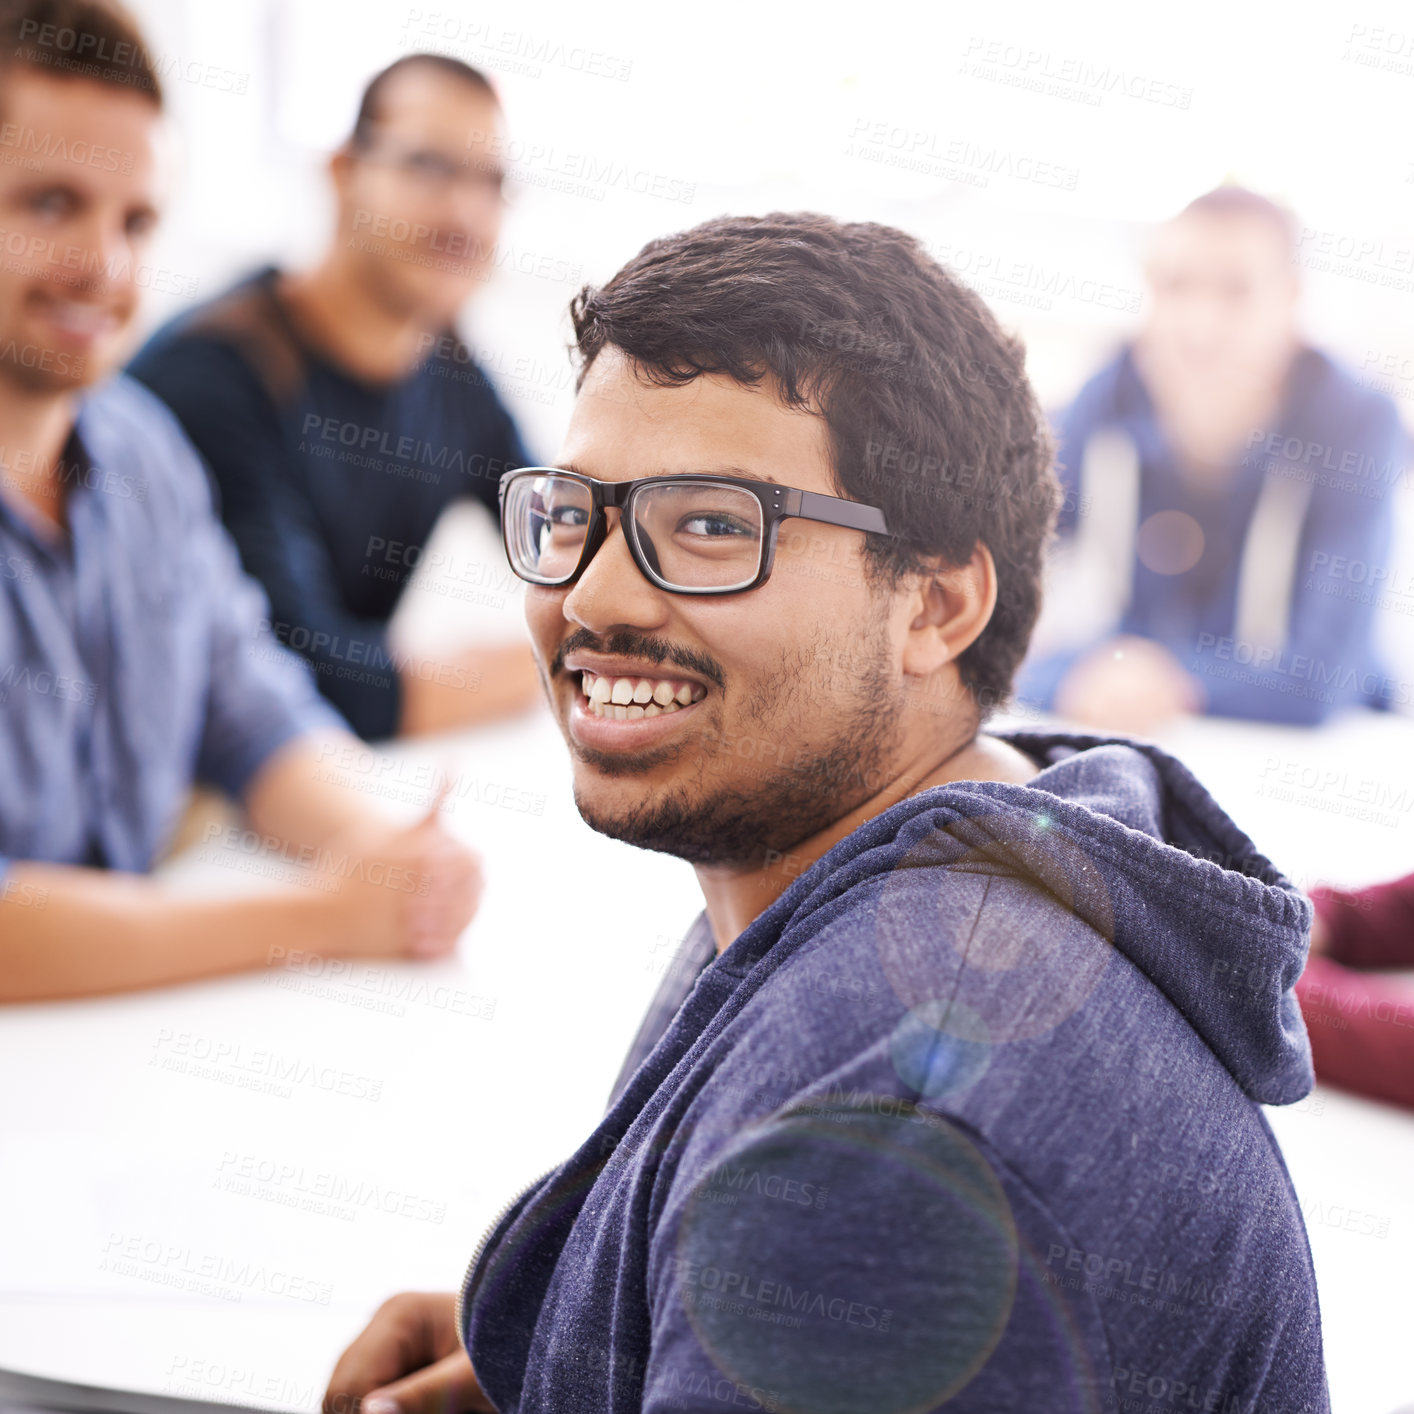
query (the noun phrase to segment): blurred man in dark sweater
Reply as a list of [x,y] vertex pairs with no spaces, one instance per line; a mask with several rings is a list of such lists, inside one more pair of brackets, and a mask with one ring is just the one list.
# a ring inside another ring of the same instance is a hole
[[171,406],[214,473],[226,523],[248,571],[265,585],[275,635],[310,661],[323,692],[365,739],[449,729],[498,717],[530,704],[537,686],[531,656],[522,645],[470,650],[447,662],[414,661],[389,643],[388,623],[443,511],[455,500],[472,496],[494,513],[502,471],[529,462],[512,417],[453,329],[456,314],[489,270],[502,216],[501,110],[490,84],[478,71],[441,55],[404,56],[375,77],[365,91],[352,135],[330,161],[338,213],[333,240],[314,269],[298,274],[267,268],[157,332],[130,370]]

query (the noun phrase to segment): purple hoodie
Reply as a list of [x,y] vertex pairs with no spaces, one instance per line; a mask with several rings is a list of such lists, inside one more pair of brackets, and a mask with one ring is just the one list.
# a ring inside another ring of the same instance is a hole
[[699,917],[647,1017],[604,1121],[573,1156],[515,1200],[490,1231],[469,1267],[458,1318],[481,1384],[501,1411],[771,1410],[879,1414],[907,1411],[1328,1411],[1319,1311],[1307,1238],[1285,1167],[1258,1105],[1296,1102],[1312,1085],[1308,1043],[1291,989],[1304,964],[1311,907],[1180,764],[1152,745],[1062,734],[1005,733],[1045,769],[1027,785],[964,781],[918,793],[865,823],[806,871],[718,957]]

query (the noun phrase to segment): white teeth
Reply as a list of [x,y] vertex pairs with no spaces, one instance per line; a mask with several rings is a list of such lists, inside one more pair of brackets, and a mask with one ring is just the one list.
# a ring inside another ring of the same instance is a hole
[[111,317],[103,311],[71,302],[63,302],[51,306],[52,314],[56,322],[72,331],[85,334],[94,334],[108,327],[112,321]]
[[623,720],[667,714],[682,710],[681,706],[675,701],[666,707],[650,701],[647,705],[633,704],[618,704],[595,701],[591,699],[590,710],[593,714],[604,718]]
[[706,695],[706,689],[700,685],[685,683],[678,685],[670,681],[624,677],[613,678],[582,670],[581,675],[581,688],[592,714],[615,720],[626,720],[678,711],[683,707],[702,700]]

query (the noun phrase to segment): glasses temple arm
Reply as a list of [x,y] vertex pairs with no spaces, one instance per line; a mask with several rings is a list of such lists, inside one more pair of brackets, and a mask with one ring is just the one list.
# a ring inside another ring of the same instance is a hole
[[800,491],[798,505],[787,504],[787,514],[819,522],[847,527],[869,533],[890,534],[885,515],[877,508],[841,498],[808,491]]

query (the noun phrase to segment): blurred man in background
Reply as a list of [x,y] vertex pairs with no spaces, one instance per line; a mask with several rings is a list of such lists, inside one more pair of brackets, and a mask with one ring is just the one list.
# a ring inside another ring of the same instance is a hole
[[1158,233],[1149,261],[1150,314],[1138,340],[1085,386],[1061,422],[1057,461],[1067,494],[1038,656],[1018,684],[1020,698],[1099,728],[1146,732],[1179,713],[1194,712],[1315,724],[1340,705],[1390,706],[1400,690],[1381,674],[1371,639],[1375,596],[1352,594],[1348,566],[1381,566],[1389,550],[1393,492],[1405,478],[1406,439],[1393,405],[1299,338],[1295,232],[1289,215],[1263,196],[1225,186],[1198,198]]
[[[13,159],[0,166],[0,591],[0,1001],[112,991],[257,966],[278,947],[351,955],[435,955],[449,950],[475,909],[480,883],[477,860],[429,818],[409,829],[392,828],[319,766],[330,750],[360,749],[316,691],[305,666],[260,629],[266,605],[213,512],[199,458],[165,407],[129,379],[112,377],[134,323],[161,183],[162,96],[152,63],[131,17],[106,0],[0,0],[0,134]],[[149,868],[168,839],[196,777],[245,803],[254,829],[318,868],[307,886],[224,900],[183,898],[134,875]]]
[[131,370],[171,406],[216,476],[224,518],[247,568],[267,588],[276,636],[307,657],[323,691],[364,738],[450,729],[496,718],[534,702],[538,685],[527,646],[469,649],[453,662],[411,661],[389,643],[389,621],[442,512],[457,498],[475,497],[495,515],[501,472],[530,462],[509,412],[452,328],[458,313],[490,268],[503,212],[502,111],[486,77],[458,60],[414,53],[385,68],[366,87],[352,134],[330,161],[338,215],[332,241],[313,271],[291,275],[269,267],[157,332]]

